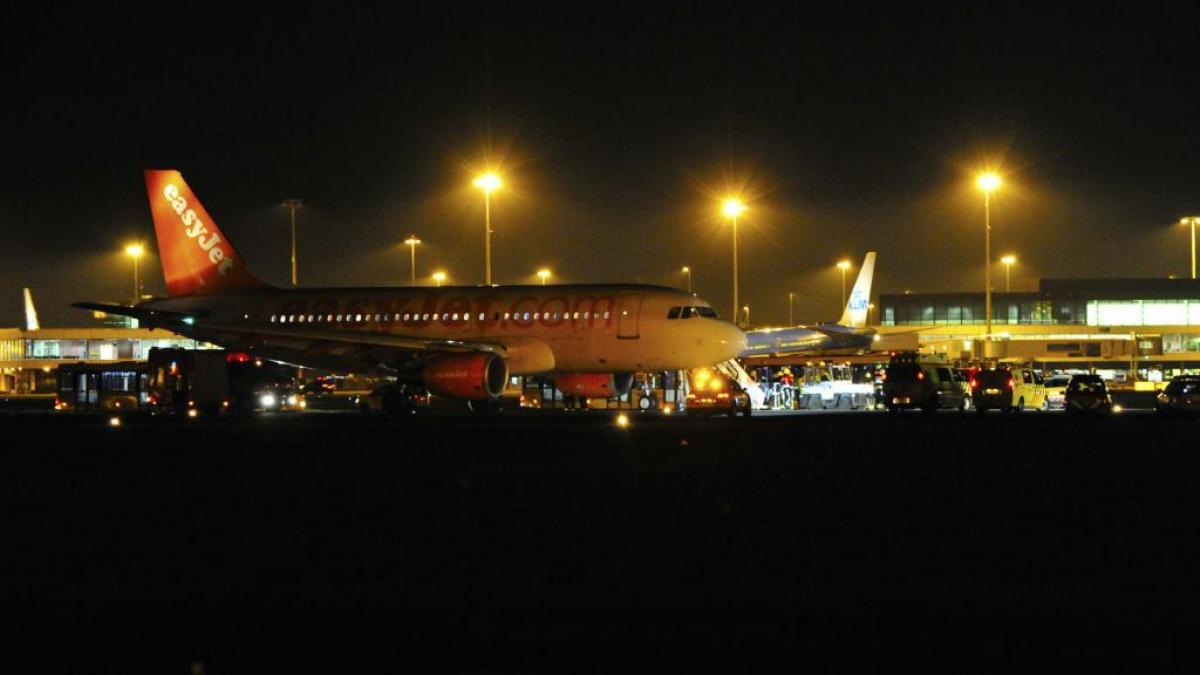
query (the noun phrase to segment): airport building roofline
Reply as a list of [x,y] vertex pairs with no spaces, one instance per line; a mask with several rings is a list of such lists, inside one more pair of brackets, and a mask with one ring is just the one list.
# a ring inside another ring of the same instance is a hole
[[162,329],[140,328],[87,327],[63,327],[59,328],[43,328],[36,330],[28,330],[20,328],[0,328],[0,340],[9,339],[163,339],[183,337],[171,332]]
[[[1084,299],[1107,300],[1146,299],[1160,300],[1183,299],[1200,299],[1200,280],[1163,278],[1043,278],[1038,280],[1038,291],[1005,291],[992,289],[993,298],[1002,297],[1016,299]],[[880,293],[880,299],[919,298],[984,297],[983,289],[969,289],[967,290],[900,293]]]
[[1039,292],[1056,295],[1091,296],[1116,299],[1154,297],[1156,299],[1200,298],[1200,280],[1188,278],[1154,278],[1044,278],[1039,280]]

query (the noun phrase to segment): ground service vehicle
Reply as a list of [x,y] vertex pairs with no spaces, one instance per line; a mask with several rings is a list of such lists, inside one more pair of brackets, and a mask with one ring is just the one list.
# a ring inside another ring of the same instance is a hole
[[1159,413],[1193,413],[1200,412],[1200,376],[1194,375],[1175,376],[1156,397],[1155,411]]
[[1090,413],[1106,414],[1113,412],[1113,403],[1104,381],[1098,374],[1078,374],[1073,376],[1067,386],[1065,394],[1064,405],[1066,412],[1075,414]]
[[752,406],[750,396],[736,381],[712,369],[704,368],[690,371],[688,376],[689,392],[686,397],[686,415],[695,416],[710,414],[727,414],[734,418],[738,413],[747,418],[752,414]]
[[1028,368],[1016,368],[1012,369],[991,369],[977,371],[971,382],[971,393],[972,401],[978,413],[983,413],[990,409],[998,409],[1006,413],[1019,412],[1027,407],[1045,411],[1047,404],[1045,387],[1039,374]]
[[229,406],[230,385],[227,353],[219,350],[190,350],[170,348],[151,348],[148,360],[148,393],[151,406],[161,411],[182,412],[191,407],[213,412]]
[[302,410],[307,404],[287,366],[250,357],[244,353],[219,350],[190,350],[171,348],[152,348],[148,360],[148,396],[151,407],[164,412],[181,412],[189,408],[212,412],[227,409],[233,411],[272,410]]
[[146,389],[147,375],[146,363],[121,362],[99,364],[80,363],[64,364],[57,369],[58,389],[54,406],[56,410],[99,411],[138,411],[148,402]]
[[915,354],[898,354],[892,358],[884,373],[883,392],[884,403],[890,413],[905,409],[918,409],[931,414],[938,409],[966,410],[966,399],[954,368],[948,365],[920,362]]

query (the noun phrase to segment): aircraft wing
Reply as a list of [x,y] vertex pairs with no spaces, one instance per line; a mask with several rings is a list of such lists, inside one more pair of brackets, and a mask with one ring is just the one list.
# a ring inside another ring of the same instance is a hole
[[131,317],[152,327],[161,325],[173,321],[182,321],[187,318],[199,318],[207,315],[207,312],[189,313],[179,313],[121,304],[86,302],[72,303],[72,307]]
[[835,324],[829,325],[819,324],[810,328],[813,330],[829,336],[839,338],[869,337],[875,334],[875,329],[857,329]]

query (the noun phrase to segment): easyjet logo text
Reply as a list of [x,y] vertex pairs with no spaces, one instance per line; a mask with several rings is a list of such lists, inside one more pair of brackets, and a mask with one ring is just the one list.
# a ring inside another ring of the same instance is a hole
[[206,252],[210,263],[217,266],[218,272],[224,277],[233,266],[233,262],[219,245],[221,241],[220,236],[214,232],[210,232],[193,209],[188,208],[187,200],[181,195],[177,185],[168,183],[163,190],[163,195],[173,209],[180,217],[182,225],[187,236],[195,241],[202,251]]

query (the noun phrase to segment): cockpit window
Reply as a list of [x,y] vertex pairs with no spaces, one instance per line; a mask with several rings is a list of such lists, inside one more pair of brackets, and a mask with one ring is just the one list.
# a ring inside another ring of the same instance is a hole
[[718,314],[710,307],[685,306],[681,307],[676,306],[669,309],[668,314],[668,319],[688,319],[697,317],[714,318],[719,318]]

